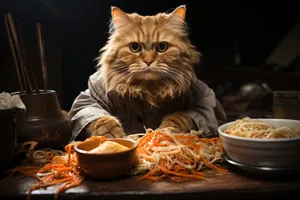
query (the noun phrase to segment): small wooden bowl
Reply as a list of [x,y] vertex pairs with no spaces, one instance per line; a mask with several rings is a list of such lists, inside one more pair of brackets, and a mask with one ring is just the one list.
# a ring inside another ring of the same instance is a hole
[[134,140],[127,139],[113,138],[108,138],[107,141],[113,141],[123,145],[130,148],[128,150],[120,152],[114,153],[110,153],[92,154],[87,152],[99,146],[100,141],[86,141],[79,144],[74,147],[75,152],[77,153],[78,161],[80,167],[82,171],[91,177],[99,179],[113,179],[118,177],[122,175],[131,168],[134,162],[137,144]]

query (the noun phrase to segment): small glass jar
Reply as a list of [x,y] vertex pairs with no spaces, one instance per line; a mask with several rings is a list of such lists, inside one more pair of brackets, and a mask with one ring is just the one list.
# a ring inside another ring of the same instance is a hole
[[277,91],[273,91],[273,118],[287,119],[291,119],[300,120],[300,90],[279,90]]

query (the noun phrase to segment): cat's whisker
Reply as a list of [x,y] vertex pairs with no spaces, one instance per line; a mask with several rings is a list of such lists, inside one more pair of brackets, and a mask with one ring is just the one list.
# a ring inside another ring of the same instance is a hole
[[140,65],[136,63],[129,65],[130,68],[139,67]]
[[164,73],[160,71],[158,71],[158,72],[162,78],[166,83],[167,85],[171,85],[172,84],[171,80],[169,80],[165,74],[166,73]]
[[166,77],[172,80],[177,82],[177,77],[175,76],[179,74],[177,73],[172,71],[172,70],[160,68],[157,72],[158,72],[160,73],[162,77]]
[[177,72],[175,72],[174,71],[167,69],[169,70],[165,69],[160,69],[161,72],[163,72],[163,74],[173,80],[177,80],[179,75],[181,74]]
[[183,90],[183,92],[187,90],[188,90],[188,88],[187,84],[184,83],[179,80],[184,80],[182,79],[178,79],[174,78],[172,74],[170,73],[165,74],[170,78],[168,79],[170,79],[175,82],[176,82],[179,87],[180,87],[182,91],[177,92],[180,93],[177,95],[180,95]]
[[[188,39],[187,28],[182,21],[174,20],[161,20],[157,28],[157,21],[153,21],[149,17],[149,22],[146,27],[141,23],[142,28],[136,29],[135,23],[144,17],[136,14],[135,13],[134,17],[130,15],[116,26],[114,26],[108,41],[106,45],[99,51],[98,63],[97,65],[99,70],[102,71],[107,91],[115,91],[124,97],[126,95],[142,98],[153,106],[157,106],[166,99],[177,97],[184,93],[191,97],[189,89],[194,82],[195,76],[192,66],[199,61],[199,54]],[[147,57],[142,43],[146,41],[152,43],[160,38],[166,38],[171,48],[160,54],[156,54],[156,46],[148,53],[153,61],[148,74],[148,66],[141,61]],[[130,44],[138,40],[140,44],[140,51],[136,52],[132,50]],[[164,19],[165,15],[162,15],[158,17]],[[155,54],[151,55],[152,50]]]
[[160,72],[159,73],[162,78],[166,83],[167,84],[169,85],[172,84],[170,80],[166,78],[167,77],[163,74],[165,73]]
[[158,67],[159,66],[162,67],[160,66],[165,67],[169,67],[167,64],[163,63],[159,63]]
[[170,68],[169,70],[171,74],[173,72],[174,75],[179,75],[179,74],[183,76],[184,76],[184,80],[188,81],[189,83],[194,81],[195,80],[195,76],[193,72],[191,71],[185,71],[188,73],[180,73],[180,71],[178,69],[174,68]]
[[128,67],[124,66],[116,66],[111,69],[114,71],[120,71],[121,72],[129,70],[128,69]]
[[132,72],[141,72],[146,70],[148,68],[142,67],[131,67],[130,70]]

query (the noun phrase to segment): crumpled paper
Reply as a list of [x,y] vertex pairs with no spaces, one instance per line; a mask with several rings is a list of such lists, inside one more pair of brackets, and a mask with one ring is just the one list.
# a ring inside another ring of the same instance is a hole
[[27,109],[26,108],[19,95],[12,95],[8,93],[4,92],[3,92],[1,93],[0,94],[0,110],[4,110],[14,108],[18,108],[23,110]]

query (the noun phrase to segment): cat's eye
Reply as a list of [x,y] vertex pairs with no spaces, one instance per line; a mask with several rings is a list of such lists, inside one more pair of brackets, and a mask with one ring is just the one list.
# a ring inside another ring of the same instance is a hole
[[168,48],[168,43],[166,42],[159,42],[156,47],[156,50],[161,53],[166,51]]
[[141,45],[140,44],[136,42],[132,42],[132,44],[131,42],[129,46],[130,50],[134,53],[138,53],[137,52],[141,51]]

